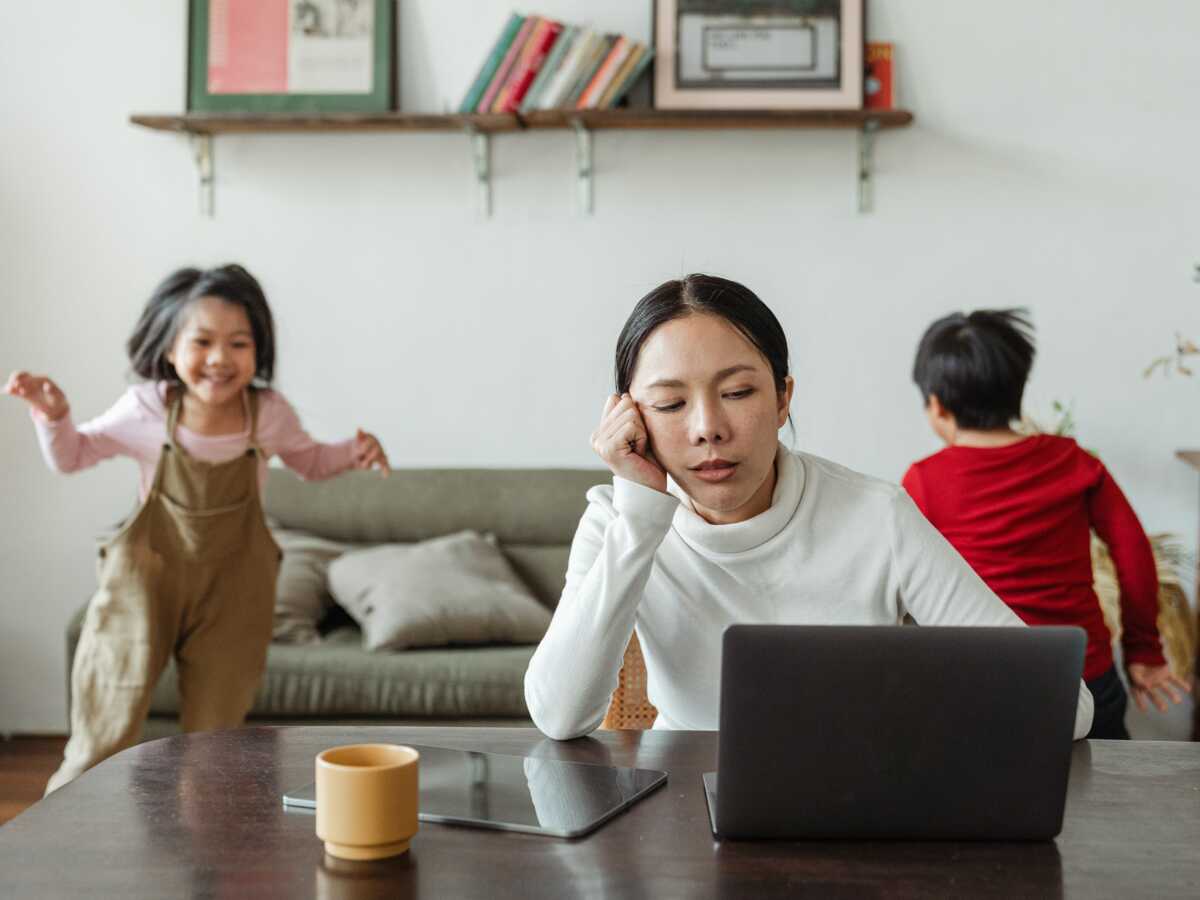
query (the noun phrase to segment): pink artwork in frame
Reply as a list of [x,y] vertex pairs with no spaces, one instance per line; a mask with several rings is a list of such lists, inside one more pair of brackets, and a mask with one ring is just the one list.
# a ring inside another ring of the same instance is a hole
[[208,91],[214,94],[259,94],[282,93],[288,91],[289,0],[211,0],[209,28]]

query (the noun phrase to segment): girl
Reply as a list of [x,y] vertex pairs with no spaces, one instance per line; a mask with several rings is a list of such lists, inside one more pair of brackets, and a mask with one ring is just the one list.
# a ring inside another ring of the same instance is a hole
[[140,508],[99,551],[99,589],[89,607],[72,672],[71,732],[63,763],[47,785],[48,794],[86,769],[138,740],[153,689],[171,654],[178,664],[182,728],[189,731],[237,727],[248,712],[263,669],[271,633],[275,582],[280,553],[264,523],[260,497],[268,459],[275,454],[304,479],[324,479],[352,468],[389,468],[379,440],[360,430],[354,439],[335,444],[320,444],[306,434],[284,396],[270,389],[275,357],[272,315],[259,283],[239,265],[206,270],[180,269],[161,283],[147,303],[127,345],[132,369],[147,382],[129,388],[106,414],[76,429],[64,394],[50,378],[17,371],[9,378],[5,392],[27,401],[47,464],[59,472],[74,472],[119,454],[134,458],[140,469]]
[[[748,288],[725,279],[696,275],[664,284],[639,301],[617,341],[615,394],[607,400],[591,445],[614,474],[613,485],[593,488],[572,546],[564,591],[547,633],[531,660],[525,679],[525,696],[535,724],[551,738],[566,739],[589,733],[603,720],[631,632],[636,630],[644,654],[650,699],[660,712],[655,728],[717,729],[721,634],[734,622],[805,624],[898,624],[907,611],[922,624],[1018,626],[1022,624],[925,520],[901,488],[780,445],[777,431],[787,422],[792,391],[786,339],[777,318]],[[1081,684],[1074,735],[1081,738],[1091,725],[1092,697]]]

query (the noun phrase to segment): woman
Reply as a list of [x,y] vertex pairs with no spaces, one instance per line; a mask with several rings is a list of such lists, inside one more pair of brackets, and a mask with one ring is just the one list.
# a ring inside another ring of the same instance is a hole
[[[524,683],[527,703],[535,724],[551,738],[566,739],[590,733],[603,720],[631,632],[637,630],[646,665],[650,699],[660,711],[655,728],[717,729],[721,638],[725,627],[734,623],[881,625],[899,623],[907,611],[920,624],[985,626],[1022,624],[928,523],[900,487],[861,475],[823,459],[781,446],[777,431],[786,424],[793,387],[784,332],[772,312],[746,286],[714,276],[694,275],[659,286],[638,303],[619,337],[616,355],[617,393],[608,399],[591,445],[613,472],[613,485],[593,488],[572,546],[564,591],[547,634],[531,660]],[[1092,720],[1092,697],[1081,684],[1074,736],[1086,735]]]

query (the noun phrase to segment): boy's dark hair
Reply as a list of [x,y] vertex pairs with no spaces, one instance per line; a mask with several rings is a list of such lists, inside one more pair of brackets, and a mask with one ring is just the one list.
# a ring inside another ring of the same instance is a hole
[[954,416],[959,428],[988,430],[1004,428],[1021,416],[1022,395],[1035,357],[1033,327],[1026,308],[997,310],[978,310],[968,314],[956,313],[938,319],[926,331],[919,344],[912,376],[926,404],[933,395]]
[[628,392],[642,345],[655,329],[669,321],[695,313],[704,313],[721,317],[739,331],[769,361],[777,391],[784,391],[789,370],[789,360],[786,336],[776,316],[750,289],[737,282],[711,275],[691,274],[682,279],[665,282],[641,298],[627,320],[618,338],[615,357],[615,381],[618,394]]
[[255,345],[256,361],[255,377],[262,385],[269,385],[273,377],[275,346],[272,314],[261,287],[255,278],[239,264],[230,264],[205,270],[189,267],[174,272],[159,284],[145,306],[126,346],[133,372],[145,379],[179,383],[179,376],[167,358],[184,320],[183,312],[198,298],[213,296],[244,309],[250,324]]

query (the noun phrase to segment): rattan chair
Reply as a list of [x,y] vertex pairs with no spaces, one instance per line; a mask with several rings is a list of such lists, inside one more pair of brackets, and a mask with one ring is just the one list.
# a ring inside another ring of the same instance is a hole
[[[1159,611],[1157,623],[1164,654],[1173,673],[1188,683],[1196,674],[1197,647],[1198,641],[1196,618],[1190,610],[1180,577],[1177,551],[1172,549],[1170,536],[1165,535],[1150,535],[1158,569],[1159,587],[1158,603]],[[1114,642],[1119,641],[1121,634],[1120,591],[1114,564],[1104,543],[1093,535],[1091,548],[1095,591]]]
[[646,685],[646,670],[636,633],[631,636],[625,652],[623,664],[619,674],[618,685],[612,696],[609,709],[601,725],[602,729],[617,730],[645,730],[652,726],[657,716],[657,709],[648,701]]

